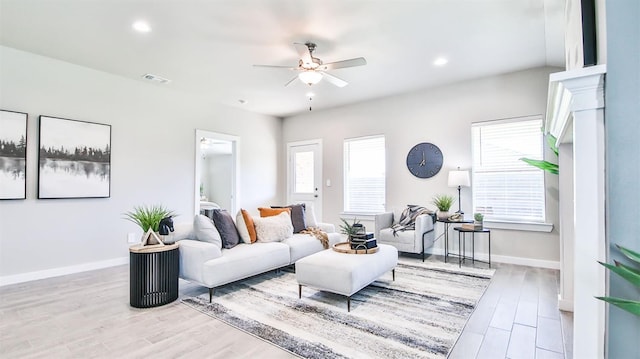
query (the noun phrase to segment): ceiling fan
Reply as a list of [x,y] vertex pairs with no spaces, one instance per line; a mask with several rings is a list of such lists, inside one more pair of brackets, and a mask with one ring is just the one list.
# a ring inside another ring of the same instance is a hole
[[313,85],[324,79],[336,86],[341,87],[348,85],[347,82],[325,71],[336,69],[366,65],[366,60],[361,57],[328,63],[324,63],[321,59],[313,56],[313,53],[316,48],[316,44],[311,42],[303,43],[293,43],[300,57],[297,67],[270,65],[253,65],[257,67],[284,68],[297,71],[297,75],[285,84],[286,87],[293,82],[296,78],[309,85]]

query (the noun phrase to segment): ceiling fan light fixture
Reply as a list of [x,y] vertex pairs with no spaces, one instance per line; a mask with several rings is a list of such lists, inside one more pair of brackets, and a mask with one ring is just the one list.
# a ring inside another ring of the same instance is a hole
[[309,85],[313,85],[316,84],[321,81],[322,77],[323,77],[321,73],[311,70],[308,70],[301,72],[298,74],[298,78],[304,83]]

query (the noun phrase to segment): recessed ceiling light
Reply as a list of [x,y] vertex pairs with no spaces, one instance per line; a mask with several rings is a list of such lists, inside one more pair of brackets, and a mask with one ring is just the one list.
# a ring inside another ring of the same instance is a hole
[[433,64],[436,66],[442,66],[448,63],[448,61],[447,59],[443,57],[440,57],[435,60],[434,60]]
[[133,29],[139,32],[146,33],[151,31],[151,27],[150,26],[147,22],[140,20],[135,22],[132,25]]
[[164,84],[171,82],[172,81],[168,79],[163,77],[148,73],[143,75],[142,76],[143,79]]

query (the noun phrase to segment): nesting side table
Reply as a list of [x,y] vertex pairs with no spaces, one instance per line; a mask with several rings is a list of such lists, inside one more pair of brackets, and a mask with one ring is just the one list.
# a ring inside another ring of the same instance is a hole
[[178,298],[179,253],[178,250],[178,244],[171,244],[167,245],[146,245],[148,246],[137,245],[130,247],[130,305],[137,308],[145,308],[154,307],[170,303]]
[[[473,263],[476,261],[488,264],[491,269],[491,234],[489,229],[468,229],[460,227],[457,227],[453,229],[458,232],[458,248],[459,252],[457,256],[459,260],[459,268],[462,262],[466,259],[471,259]],[[483,261],[479,260],[475,260],[475,233],[486,233],[488,236],[488,262]],[[472,247],[472,257],[465,256],[465,241],[467,233],[471,233]]]

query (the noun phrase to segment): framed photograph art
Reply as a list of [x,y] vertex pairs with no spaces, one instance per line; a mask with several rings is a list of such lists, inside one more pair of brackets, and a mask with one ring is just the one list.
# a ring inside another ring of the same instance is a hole
[[26,160],[27,138],[27,113],[0,110],[0,199],[26,199]]
[[106,198],[110,196],[110,163],[111,141],[111,126],[102,124],[44,116],[40,116],[39,133],[38,199],[80,198]]

